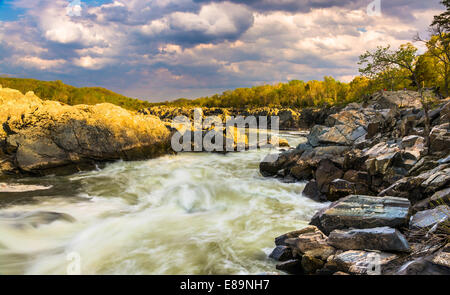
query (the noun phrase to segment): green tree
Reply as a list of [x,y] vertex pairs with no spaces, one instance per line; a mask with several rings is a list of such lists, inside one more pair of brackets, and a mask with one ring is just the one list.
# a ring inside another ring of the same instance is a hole
[[420,83],[416,68],[418,58],[417,54],[417,48],[410,43],[401,45],[397,50],[391,50],[390,46],[384,47],[379,47],[373,52],[368,51],[360,56],[359,65],[366,65],[359,70],[362,74],[370,76],[375,75],[379,72],[376,71],[383,71],[387,68],[398,67],[396,68],[404,70],[409,74],[409,78],[419,93],[421,98],[421,102],[425,115],[425,135],[427,147],[431,146],[429,137],[430,131],[429,105],[430,103],[429,98],[424,95],[423,83]]
[[444,33],[449,33],[450,31],[450,0],[442,0],[440,3],[446,7],[446,11],[439,15],[435,16],[431,26],[433,27],[437,27],[441,28]]
[[431,35],[429,40],[423,40],[418,33],[414,40],[425,43],[428,49],[427,53],[435,58],[439,61],[436,65],[436,69],[439,73],[442,81],[445,95],[449,97],[450,69],[450,0],[444,0],[440,2],[446,7],[446,11],[439,15],[435,16],[429,30]]

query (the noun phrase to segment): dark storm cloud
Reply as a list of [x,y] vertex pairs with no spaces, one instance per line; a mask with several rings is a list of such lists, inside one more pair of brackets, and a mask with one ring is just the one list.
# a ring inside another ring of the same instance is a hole
[[145,26],[139,31],[144,41],[150,41],[175,43],[185,46],[193,46],[198,44],[213,43],[218,43],[226,41],[235,41],[253,25],[254,18],[252,12],[244,7],[232,5],[228,3],[224,3],[219,5],[201,9],[198,13],[177,12],[159,20],[152,22]]

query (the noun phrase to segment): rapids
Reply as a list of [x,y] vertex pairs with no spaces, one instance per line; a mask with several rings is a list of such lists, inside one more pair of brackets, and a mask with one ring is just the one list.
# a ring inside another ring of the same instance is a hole
[[[263,178],[259,173],[258,164],[270,150],[258,150],[223,155],[207,153],[184,153],[145,161],[112,163],[101,169],[58,177],[53,176],[21,179],[19,184],[51,186],[51,189],[14,195],[4,193],[0,194],[0,274],[66,274],[73,253],[78,254],[81,274],[261,274],[275,271],[275,262],[267,257],[274,246],[274,237],[289,231],[305,227],[316,210],[325,206],[302,196],[305,183],[284,183],[272,178]],[[293,147],[305,139],[295,133],[285,133],[280,136],[286,138]]]

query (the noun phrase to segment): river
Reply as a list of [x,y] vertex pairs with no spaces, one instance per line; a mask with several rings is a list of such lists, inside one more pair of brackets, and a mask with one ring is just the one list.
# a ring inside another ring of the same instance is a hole
[[[0,274],[67,274],[74,252],[82,274],[254,274],[271,273],[275,271],[275,262],[267,257],[274,246],[274,237],[289,231],[305,227],[315,211],[325,206],[302,196],[305,183],[284,183],[272,178],[263,178],[259,173],[259,163],[270,150],[260,150],[226,154],[196,153],[184,153],[144,161],[112,163],[101,169],[59,177],[53,176],[21,179],[19,183],[45,185],[53,188],[29,194],[0,194],[0,266]],[[64,213],[72,217],[51,222],[39,214],[46,211]],[[294,133],[283,133],[281,137],[286,138],[293,147],[305,139]],[[35,212],[35,218],[18,218],[25,212]]]

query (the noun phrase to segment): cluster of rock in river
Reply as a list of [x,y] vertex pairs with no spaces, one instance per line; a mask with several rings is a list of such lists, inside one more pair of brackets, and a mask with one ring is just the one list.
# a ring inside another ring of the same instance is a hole
[[[330,201],[334,202],[315,215],[307,228],[285,234],[275,239],[276,248],[270,256],[280,262],[276,268],[291,273],[320,274],[364,274],[373,272],[373,267],[380,267],[381,273],[396,274],[450,274],[449,214],[450,190],[450,99],[441,100],[429,114],[432,127],[430,134],[430,147],[426,146],[425,121],[417,96],[404,100],[405,92],[379,92],[366,104],[352,104],[327,118],[324,125],[316,125],[312,127],[306,143],[277,155],[270,155],[259,165],[262,175],[277,177],[285,181],[308,181],[302,194],[320,202]],[[374,264],[375,254],[378,262]]]
[[[0,87],[0,176],[25,175],[68,174],[88,169],[93,169],[99,164],[110,161],[119,160],[136,160],[147,159],[174,152],[171,140],[176,129],[164,114],[159,113],[159,117],[147,114],[143,111],[134,113],[117,106],[108,103],[104,103],[91,106],[87,105],[70,106],[56,101],[41,100],[33,92],[29,92],[24,95],[18,90]],[[244,146],[248,145],[247,134],[241,133],[234,127],[225,127],[217,132],[224,137],[224,145],[230,137],[235,148],[241,141]],[[257,143],[258,147],[271,145],[276,138],[268,136],[266,141]],[[195,132],[200,132],[203,139],[212,130],[198,130],[191,133],[193,142]],[[194,113],[192,108],[187,116],[191,117]],[[286,146],[288,142],[281,140],[280,144]]]
[[[277,116],[279,119],[279,128],[282,130],[290,130],[307,129],[316,124],[323,124],[328,116],[339,111],[339,108],[335,107],[327,108],[307,108],[296,110],[289,108],[280,108],[260,107],[243,109],[235,108],[214,108],[202,107],[202,112],[205,117],[210,116],[215,116],[219,118],[225,123],[227,116],[240,116],[244,117],[253,116],[258,120],[261,117],[266,117]],[[156,116],[160,118],[161,120],[171,122],[176,116],[184,116],[192,120],[195,107],[182,107],[156,106],[140,110],[139,113]],[[271,123],[269,119],[267,127],[271,127]],[[258,126],[260,125],[258,121]]]

